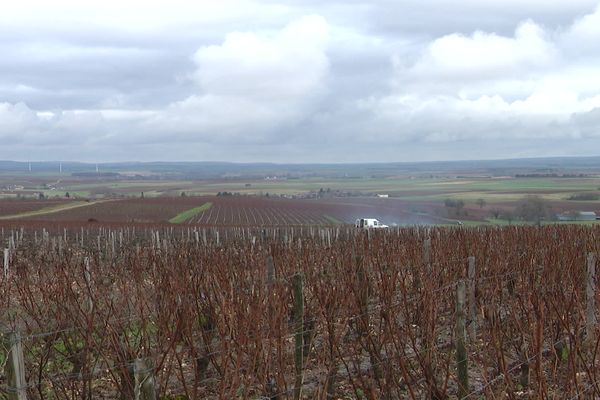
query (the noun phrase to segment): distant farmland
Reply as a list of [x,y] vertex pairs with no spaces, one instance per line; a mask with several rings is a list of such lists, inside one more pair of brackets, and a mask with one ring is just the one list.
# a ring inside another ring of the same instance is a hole
[[[529,170],[514,170],[512,175],[490,171],[417,171],[395,175],[372,175],[365,170],[356,176],[332,176],[326,174],[293,178],[279,178],[254,176],[218,177],[211,179],[195,180],[181,176],[157,175],[150,177],[133,177],[41,175],[2,176],[0,180],[0,197],[7,201],[0,201],[0,216],[10,215],[48,208],[74,200],[83,201],[110,200],[114,205],[91,205],[80,209],[28,217],[28,220],[76,222],[90,219],[113,223],[166,223],[171,220],[178,223],[223,226],[243,226],[324,225],[353,222],[358,217],[375,217],[390,225],[439,224],[479,224],[502,225],[528,222],[520,220],[518,211],[526,196],[534,195],[543,200],[547,210],[546,221],[553,221],[560,213],[593,212],[600,214],[600,200],[596,200],[600,194],[600,173],[541,175]],[[202,212],[191,212],[207,202],[213,202],[213,207]],[[447,201],[460,202],[465,207],[458,210],[446,206]],[[234,196],[217,197],[217,193],[238,194]],[[47,198],[41,202],[37,200],[41,195]],[[390,198],[377,198],[378,193]],[[181,213],[183,220],[175,219]]]
[[[355,198],[342,201],[306,199],[293,199],[247,196],[218,196],[184,197],[174,197],[135,198],[119,199],[93,204],[83,207],[45,214],[40,214],[23,218],[28,221],[128,223],[166,223],[170,222],[204,226],[283,226],[330,225],[353,223],[356,218],[367,217],[378,218],[391,224],[423,224],[448,223],[448,220],[411,212],[405,203],[391,199]],[[41,209],[47,207],[47,201],[29,202],[26,211],[36,210],[35,204]],[[13,206],[12,212],[25,212]],[[210,207],[201,207],[210,202]]]

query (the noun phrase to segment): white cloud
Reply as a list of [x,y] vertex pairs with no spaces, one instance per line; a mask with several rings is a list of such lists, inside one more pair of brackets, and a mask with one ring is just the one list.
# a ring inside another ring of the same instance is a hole
[[329,63],[326,51],[329,35],[327,22],[320,16],[308,16],[291,22],[278,32],[270,33],[236,32],[228,34],[222,44],[202,47],[195,53],[194,58],[197,68],[192,77],[199,87],[199,92],[182,101],[173,103],[163,112],[156,115],[150,124],[163,128],[167,126],[174,131],[195,133],[205,140],[217,140],[237,135],[243,140],[250,135],[259,141],[267,134],[299,122],[315,108],[321,95],[325,92]]
[[[452,34],[435,39],[425,46],[414,63],[405,62],[399,54],[393,57],[396,73],[391,85],[391,92],[383,96],[368,98],[358,103],[358,107],[371,113],[376,122],[389,130],[379,128],[378,140],[450,142],[469,139],[498,139],[513,140],[537,138],[577,138],[582,132],[578,124],[583,118],[572,118],[576,114],[585,115],[600,106],[600,65],[583,62],[581,56],[575,56],[569,49],[577,47],[577,41],[590,40],[597,34],[597,25],[592,24],[600,14],[599,10],[574,22],[568,29],[551,31],[530,20],[520,23],[512,36],[502,36],[491,32],[477,31],[470,35]],[[600,130],[589,129],[589,123],[585,135],[600,137]]]
[[321,16],[308,16],[290,23],[282,30],[273,35],[261,35],[251,32],[236,32],[228,34],[222,45],[203,47],[196,52],[194,59],[198,67],[195,78],[205,92],[222,95],[250,97],[269,100],[273,99],[280,100],[285,97],[302,97],[318,88],[328,68],[328,61],[325,51],[328,38],[328,24]]
[[[12,104],[4,102],[5,103],[0,103],[0,137],[4,140],[13,140],[18,142],[22,141],[24,136],[30,135],[32,131],[34,132],[38,131],[40,122],[36,114],[23,103]],[[15,135],[16,131],[19,134]]]
[[569,55],[587,58],[600,58],[600,4],[598,4],[594,12],[586,15],[578,19],[569,27],[565,31],[561,40],[561,44]]
[[550,66],[556,57],[556,50],[551,42],[547,40],[546,35],[542,28],[530,20],[517,26],[514,37],[505,37],[492,33],[478,31],[469,36],[458,34],[451,34],[435,40],[429,44],[419,60],[408,72],[410,77],[422,77],[427,78],[473,80],[512,76],[512,75]]
[[75,30],[88,33],[92,30],[105,30],[146,34],[157,32],[164,33],[165,29],[169,29],[196,26],[216,26],[223,24],[248,20],[264,21],[284,16],[290,12],[286,5],[267,4],[252,0],[226,0],[220,1],[200,0],[192,2],[185,0],[130,0],[126,1],[112,0],[89,0],[84,2],[76,0],[57,0],[50,2],[43,0],[21,0],[17,2],[8,2],[3,5],[0,21],[2,25],[18,30],[24,27],[34,26],[39,29],[53,28],[63,31]]
[[44,112],[35,112],[23,103],[12,104],[8,103],[0,103],[0,138],[11,143],[11,145],[18,143],[33,145],[59,144],[74,145],[81,143],[99,135],[108,128],[107,121],[100,111],[76,111]]

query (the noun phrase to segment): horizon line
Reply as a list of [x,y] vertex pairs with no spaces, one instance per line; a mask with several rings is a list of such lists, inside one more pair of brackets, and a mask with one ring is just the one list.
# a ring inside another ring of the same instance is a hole
[[374,165],[397,164],[441,163],[478,162],[509,161],[530,160],[565,159],[592,159],[596,158],[600,159],[600,155],[587,155],[583,156],[573,155],[555,155],[551,156],[535,156],[523,157],[501,158],[461,159],[422,160],[414,161],[376,161],[354,162],[286,162],[260,161],[232,161],[214,160],[194,161],[190,160],[176,161],[161,160],[143,161],[137,160],[115,161],[90,161],[68,160],[22,160],[0,159],[0,163],[21,163],[25,164],[44,163],[68,163],[90,165],[125,164],[198,164],[202,163],[207,164],[257,165],[263,164],[274,165],[294,165],[298,166],[307,165]]

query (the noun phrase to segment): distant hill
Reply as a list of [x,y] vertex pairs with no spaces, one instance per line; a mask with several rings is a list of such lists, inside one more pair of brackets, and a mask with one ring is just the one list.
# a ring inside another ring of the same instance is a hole
[[492,160],[375,163],[355,164],[311,164],[240,163],[226,162],[147,162],[89,163],[65,161],[26,162],[14,161],[0,161],[0,173],[12,173],[27,174],[31,165],[31,173],[58,174],[62,163],[62,174],[85,177],[95,176],[114,177],[116,173],[131,176],[149,175],[155,177],[190,179],[206,179],[215,178],[228,179],[268,177],[292,178],[299,177],[324,176],[345,178],[378,177],[418,174],[479,174],[491,176],[517,175],[530,174],[551,176],[555,174],[581,174],[600,173],[600,157],[556,157],[554,158],[536,158]]
[[87,178],[91,177],[108,178],[116,178],[121,177],[121,174],[117,172],[75,172],[71,174],[71,176],[76,177],[83,177]]

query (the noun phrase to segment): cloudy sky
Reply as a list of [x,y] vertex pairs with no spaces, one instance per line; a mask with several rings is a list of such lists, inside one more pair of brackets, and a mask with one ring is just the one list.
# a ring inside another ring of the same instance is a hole
[[148,160],[314,162],[354,162],[476,159],[572,155],[600,155],[600,5],[598,0],[474,0],[334,1],[294,0],[271,2],[248,0],[199,1],[107,0],[22,0],[2,3],[0,25],[0,159],[105,161]]

